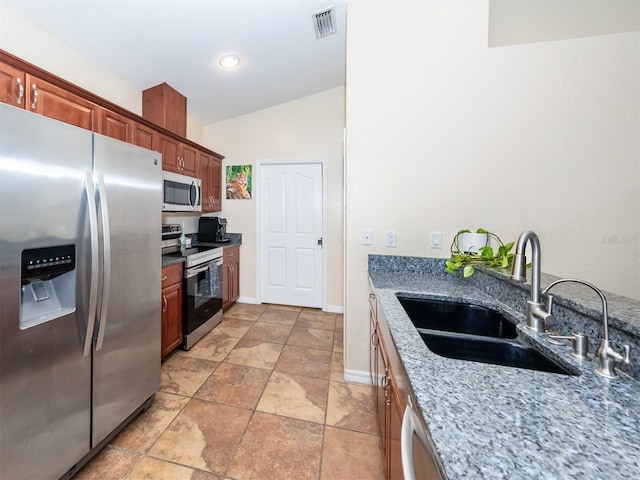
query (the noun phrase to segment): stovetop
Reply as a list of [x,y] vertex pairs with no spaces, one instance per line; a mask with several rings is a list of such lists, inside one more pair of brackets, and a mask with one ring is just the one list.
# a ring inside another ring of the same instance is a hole
[[220,247],[200,245],[184,246],[176,245],[162,248],[162,255],[176,256],[187,257],[206,252],[213,250]]
[[198,244],[194,245],[184,246],[180,244],[180,238],[182,235],[182,229],[180,225],[174,224],[162,225],[162,256],[183,257],[186,259],[186,267],[189,268],[204,264],[222,258],[223,254],[223,248],[219,246]]

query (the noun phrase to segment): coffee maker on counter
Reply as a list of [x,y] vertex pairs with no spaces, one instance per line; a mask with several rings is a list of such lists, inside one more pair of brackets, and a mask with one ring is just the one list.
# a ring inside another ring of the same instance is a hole
[[226,219],[218,217],[200,217],[198,231],[198,241],[201,243],[222,243],[230,241],[229,237],[226,233],[226,227],[227,223]]

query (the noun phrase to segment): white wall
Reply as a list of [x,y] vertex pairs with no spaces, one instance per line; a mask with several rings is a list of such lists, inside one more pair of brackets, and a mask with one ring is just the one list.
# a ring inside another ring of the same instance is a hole
[[[409,1],[349,0],[347,54],[347,99],[345,251],[345,368],[358,371],[368,369],[367,253],[446,257],[453,234],[459,229],[483,227],[501,234],[504,240],[514,240],[523,229],[536,230],[542,243],[542,270],[560,276],[575,276],[624,295],[640,298],[640,157],[639,92],[640,34],[630,33],[488,49],[489,1]],[[437,251],[428,247],[429,231],[442,231],[444,248]],[[383,247],[384,231],[397,231],[397,249]],[[362,228],[373,229],[373,246],[360,244]]]
[[[344,86],[222,122],[206,126],[203,131],[204,146],[209,146],[224,155],[223,170],[229,165],[254,165],[254,186],[258,181],[255,175],[256,161],[265,160],[299,161],[304,160],[326,160],[328,172],[327,209],[328,237],[324,243],[328,258],[327,273],[328,277],[327,294],[328,309],[343,311],[343,159],[344,117]],[[221,216],[228,219],[227,231],[243,233],[240,268],[240,295],[246,299],[255,299],[257,290],[256,281],[256,200],[226,200],[223,195]]]
[[[0,4],[0,48],[14,55],[124,108],[138,115],[142,115],[142,90],[106,70],[90,59],[82,55],[71,46],[60,41],[39,27],[31,23],[4,6]],[[202,140],[202,125],[188,118],[187,123],[187,138],[201,144]]]
[[490,0],[489,46],[499,46],[574,38],[596,35],[640,31],[640,0],[551,0]]

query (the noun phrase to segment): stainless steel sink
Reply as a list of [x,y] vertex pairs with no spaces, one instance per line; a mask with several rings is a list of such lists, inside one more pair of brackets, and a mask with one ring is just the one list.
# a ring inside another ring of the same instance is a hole
[[419,298],[414,298],[398,295],[398,299],[409,317],[416,328],[453,332],[500,338],[517,338],[517,333],[515,325],[499,312],[481,306],[457,302],[452,302]]

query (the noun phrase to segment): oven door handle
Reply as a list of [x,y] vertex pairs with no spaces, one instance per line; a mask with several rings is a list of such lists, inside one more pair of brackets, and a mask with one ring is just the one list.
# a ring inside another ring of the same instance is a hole
[[221,261],[223,260],[217,260],[219,261],[214,261],[209,263],[202,267],[192,268],[187,270],[186,273],[186,278],[190,278],[209,269],[210,266],[214,264],[217,266],[221,266],[223,262]]

